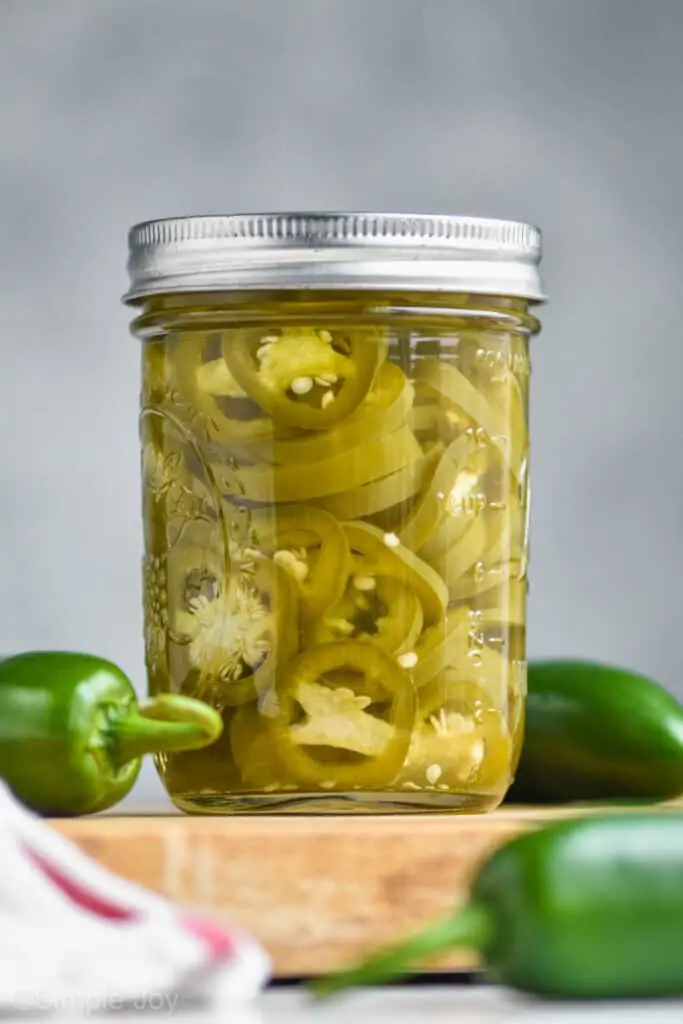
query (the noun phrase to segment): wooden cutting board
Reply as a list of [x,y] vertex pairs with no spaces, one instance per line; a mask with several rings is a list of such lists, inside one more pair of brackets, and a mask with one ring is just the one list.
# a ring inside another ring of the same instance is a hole
[[[224,914],[256,935],[270,953],[277,978],[309,976],[343,965],[376,945],[390,941],[444,913],[465,899],[471,877],[483,859],[510,837],[580,811],[505,808],[485,815],[461,816],[324,817],[191,817],[164,813],[118,817],[110,815],[51,823],[103,866],[172,899]],[[475,967],[471,956],[456,954],[439,963],[440,969],[457,970]]]

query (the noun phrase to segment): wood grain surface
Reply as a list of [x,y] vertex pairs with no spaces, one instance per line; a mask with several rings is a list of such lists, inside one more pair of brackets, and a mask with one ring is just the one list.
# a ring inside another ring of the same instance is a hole
[[[577,814],[577,810],[508,809],[474,816],[317,817],[188,817],[181,815],[102,816],[51,823],[103,866],[177,901],[223,913],[255,934],[269,951],[277,977],[313,975],[344,964],[378,944],[391,941],[443,913],[465,899],[470,879],[482,860],[506,839],[550,821]],[[475,965],[471,957],[453,954],[439,964],[440,969],[466,969]]]

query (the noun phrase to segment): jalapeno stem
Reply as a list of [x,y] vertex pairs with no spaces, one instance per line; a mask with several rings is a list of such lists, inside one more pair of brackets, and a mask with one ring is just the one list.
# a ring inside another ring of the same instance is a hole
[[222,719],[215,710],[203,702],[191,698],[173,694],[162,694],[146,701],[124,717],[112,723],[112,734],[114,741],[114,759],[118,764],[123,765],[146,754],[187,750],[204,747],[215,741],[222,732]]
[[461,946],[476,950],[483,950],[489,943],[492,931],[492,921],[486,908],[476,904],[469,904],[458,913],[441,919],[425,930],[360,962],[356,965],[312,982],[311,989],[317,997],[327,997],[349,987],[372,984],[379,984],[395,980],[411,970],[418,961],[433,957],[453,947]]

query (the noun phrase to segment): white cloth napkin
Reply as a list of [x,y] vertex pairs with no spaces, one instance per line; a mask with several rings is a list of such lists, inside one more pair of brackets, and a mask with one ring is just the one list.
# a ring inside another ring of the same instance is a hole
[[119,1011],[125,1007],[172,1012],[178,1002],[187,999],[225,1003],[245,1002],[255,997],[268,979],[270,966],[265,952],[249,934],[212,919],[203,912],[190,912],[101,868],[74,845],[17,802],[4,783],[0,782],[0,1011],[93,1012]]

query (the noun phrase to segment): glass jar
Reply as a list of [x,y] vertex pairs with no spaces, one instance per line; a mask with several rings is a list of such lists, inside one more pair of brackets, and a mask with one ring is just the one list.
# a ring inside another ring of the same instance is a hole
[[150,691],[183,693],[209,701],[224,717],[223,737],[209,749],[158,757],[158,771],[175,805],[193,813],[482,811],[498,806],[512,781],[521,745],[526,681],[525,628],[529,480],[527,418],[528,340],[539,328],[531,309],[542,300],[538,275],[540,235],[529,225],[469,218],[326,214],[278,214],[155,221],[131,229],[128,303],[138,307],[133,332],[143,341],[141,431],[143,484],[145,646]]

